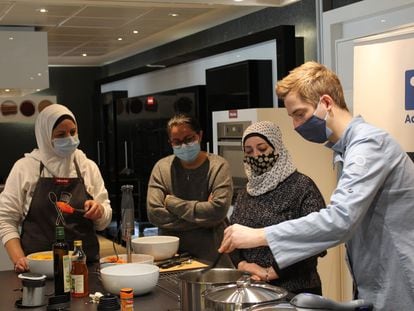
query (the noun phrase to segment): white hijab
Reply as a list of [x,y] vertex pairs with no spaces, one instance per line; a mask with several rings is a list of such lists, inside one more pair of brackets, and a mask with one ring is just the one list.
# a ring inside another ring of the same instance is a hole
[[244,163],[245,172],[248,179],[248,182],[246,188],[247,192],[252,196],[257,196],[274,189],[296,170],[289,153],[282,141],[282,135],[278,126],[272,122],[268,121],[262,121],[251,124],[245,131],[242,138],[243,146],[247,135],[259,134],[264,137],[273,145],[275,154],[279,154],[278,158],[271,170],[260,175],[255,174],[247,163]]
[[65,158],[58,156],[54,150],[52,143],[52,134],[53,128],[56,122],[61,116],[66,115],[70,116],[76,122],[75,116],[73,114],[67,107],[57,104],[49,105],[41,111],[38,116],[35,123],[35,133],[38,149],[34,149],[30,154],[25,154],[26,157],[31,157],[42,162],[49,173],[56,177],[74,177],[75,167],[73,162],[75,158],[79,166],[86,157],[84,153],[78,149],[73,152],[71,156]]

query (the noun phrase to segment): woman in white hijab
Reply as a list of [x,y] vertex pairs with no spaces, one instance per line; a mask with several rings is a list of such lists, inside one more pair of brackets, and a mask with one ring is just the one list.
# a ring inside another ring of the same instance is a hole
[[[54,104],[45,108],[38,115],[35,125],[35,133],[38,148],[27,154],[15,163],[7,179],[4,190],[0,195],[0,237],[17,272],[30,270],[26,259],[27,255],[34,252],[50,250],[55,240],[55,225],[63,225],[65,229],[65,238],[73,248],[73,240],[81,240],[89,262],[99,260],[99,246],[95,230],[103,230],[110,223],[112,216],[112,211],[105,186],[97,165],[78,149],[79,142],[77,125],[75,117],[69,109],[62,105]],[[67,203],[73,208],[85,211],[82,213],[69,213],[63,212],[56,206],[58,201]]]

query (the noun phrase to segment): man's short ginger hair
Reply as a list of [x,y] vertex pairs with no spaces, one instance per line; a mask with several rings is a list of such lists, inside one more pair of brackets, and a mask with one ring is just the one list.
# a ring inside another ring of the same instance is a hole
[[279,81],[276,86],[276,93],[279,99],[284,100],[287,95],[292,92],[297,94],[302,100],[316,106],[321,96],[325,94],[331,97],[339,108],[346,110],[348,110],[345,101],[342,87],[339,79],[335,73],[323,65],[316,62],[310,61],[290,71],[289,75]]

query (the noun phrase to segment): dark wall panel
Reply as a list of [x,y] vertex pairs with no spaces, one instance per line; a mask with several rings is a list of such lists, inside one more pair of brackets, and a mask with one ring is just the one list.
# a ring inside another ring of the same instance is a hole
[[[94,97],[96,93],[95,82],[99,77],[100,72],[100,68],[96,67],[49,67],[49,88],[36,94],[37,95],[49,95],[57,97],[57,102],[65,105],[75,114],[78,123],[81,143],[80,147],[90,158],[96,158],[96,136],[94,122],[96,114]],[[14,163],[26,153],[31,151],[37,146],[34,133],[34,124],[14,123],[0,123],[0,138],[4,143],[2,150],[0,165],[0,183],[3,182],[8,175]]]
[[95,99],[96,91],[95,81],[100,77],[101,67],[49,67],[50,88],[42,92],[43,95],[53,95],[57,96],[57,102],[66,106],[72,111],[77,119],[79,129],[80,147],[89,157],[96,158],[96,127],[94,126],[96,119],[97,107],[97,103]]

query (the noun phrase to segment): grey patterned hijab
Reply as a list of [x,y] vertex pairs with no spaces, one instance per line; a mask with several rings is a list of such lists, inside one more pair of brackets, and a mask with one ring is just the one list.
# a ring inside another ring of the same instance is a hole
[[247,192],[252,196],[258,196],[276,188],[278,184],[282,182],[296,170],[296,168],[292,162],[291,156],[285,147],[282,141],[282,135],[278,126],[272,122],[268,121],[262,121],[251,124],[245,131],[242,138],[243,146],[246,137],[256,133],[267,138],[266,139],[275,147],[274,153],[280,155],[271,170],[260,175],[255,174],[247,163],[244,163],[245,172],[248,179],[248,182],[246,188]]

